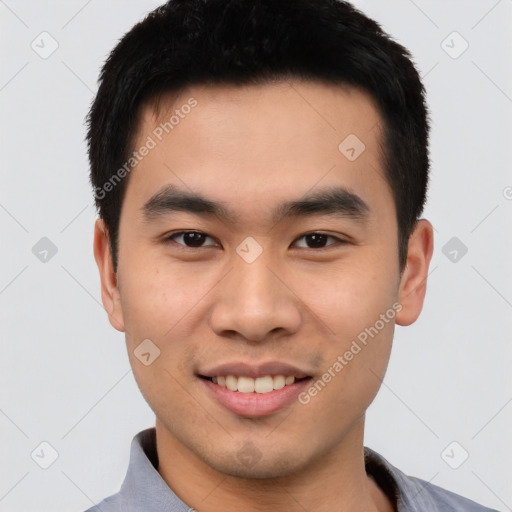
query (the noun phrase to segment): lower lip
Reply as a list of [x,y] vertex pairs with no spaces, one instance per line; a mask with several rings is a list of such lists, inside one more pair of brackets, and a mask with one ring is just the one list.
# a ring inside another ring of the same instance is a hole
[[310,378],[302,380],[286,386],[278,390],[274,390],[267,393],[243,393],[236,391],[231,391],[199,376],[199,379],[223,406],[235,414],[250,418],[255,418],[269,415],[278,412],[294,401],[303,389],[309,385],[311,380]]

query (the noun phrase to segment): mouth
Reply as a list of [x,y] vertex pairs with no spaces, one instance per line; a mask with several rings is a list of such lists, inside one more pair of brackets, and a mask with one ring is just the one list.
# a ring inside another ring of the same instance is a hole
[[313,378],[309,376],[303,377],[297,377],[293,375],[270,375],[254,378],[247,376],[221,375],[212,377],[199,375],[199,377],[229,391],[247,394],[265,394],[280,390],[286,387],[307,380]]
[[312,376],[302,376],[278,374],[274,375],[270,374],[256,377],[229,374],[212,376],[198,375],[199,381],[205,387],[205,393],[215,404],[220,405],[226,410],[239,417],[248,418],[262,418],[279,412],[293,405],[294,402],[298,402],[298,395],[312,382]]

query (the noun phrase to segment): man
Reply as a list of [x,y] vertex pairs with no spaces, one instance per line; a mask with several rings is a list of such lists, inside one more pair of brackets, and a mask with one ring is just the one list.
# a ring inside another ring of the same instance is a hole
[[365,412],[380,387],[389,360],[395,323],[409,326],[421,314],[433,244],[432,224],[421,218],[428,184],[428,123],[423,86],[406,50],[389,38],[378,25],[345,2],[336,0],[172,0],[156,10],[124,36],[103,67],[98,93],[90,112],[88,138],[92,181],[100,217],[95,226],[94,250],[101,277],[102,299],[113,327],[125,333],[129,357],[137,383],[156,416],[156,426],[139,433],[133,440],[129,470],[120,492],[89,510],[94,511],[316,511],[477,511],[489,509],[419,479],[408,477],[363,443]]

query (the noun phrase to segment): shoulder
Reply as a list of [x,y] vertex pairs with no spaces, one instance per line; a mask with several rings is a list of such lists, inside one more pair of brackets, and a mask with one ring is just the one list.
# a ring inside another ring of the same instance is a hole
[[83,512],[128,512],[133,509],[130,506],[123,497],[121,493],[116,493],[104,499],[99,503]]
[[126,507],[126,503],[124,503],[120,494],[116,492],[116,494],[106,498],[102,501],[96,505],[83,512],[126,512],[130,510],[130,509]]
[[421,479],[404,475],[409,481],[411,488],[414,488],[418,494],[409,495],[409,500],[415,503],[416,507],[411,510],[419,510],[426,502],[436,506],[435,510],[442,512],[498,512],[494,509],[490,509],[467,498],[438,486]]
[[396,504],[399,512],[422,512],[427,510],[431,512],[497,512],[496,510],[485,507],[469,499],[419,478],[407,475],[387,461],[383,456],[365,446],[365,464],[367,473],[371,474],[381,487]]

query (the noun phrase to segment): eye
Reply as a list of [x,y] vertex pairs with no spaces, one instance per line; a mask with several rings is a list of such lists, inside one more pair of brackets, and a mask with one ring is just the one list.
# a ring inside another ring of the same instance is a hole
[[[173,241],[179,245],[183,246],[187,248],[202,248],[206,239],[214,240],[211,237],[204,233],[197,231],[181,231],[165,237],[165,241]],[[182,242],[176,241],[181,239]]]
[[[165,237],[164,241],[171,241],[185,248],[192,249],[207,247],[218,246],[218,244],[208,234],[198,231],[182,231],[171,234]],[[296,239],[295,244],[293,244],[300,248],[313,249],[322,249],[337,244],[345,244],[347,242],[334,236],[316,232],[305,234]],[[210,239],[214,243],[205,246],[205,240]],[[302,246],[296,241],[304,239],[304,243]],[[331,243],[327,242],[331,239]]]
[[[333,245],[337,242],[342,243],[347,243],[347,242],[336,237],[330,235],[319,233],[309,233],[303,235],[296,240],[304,239],[306,244],[309,244],[309,246],[303,246],[300,248],[317,249],[321,249],[327,246]],[[334,243],[327,244],[328,239],[334,240]]]

